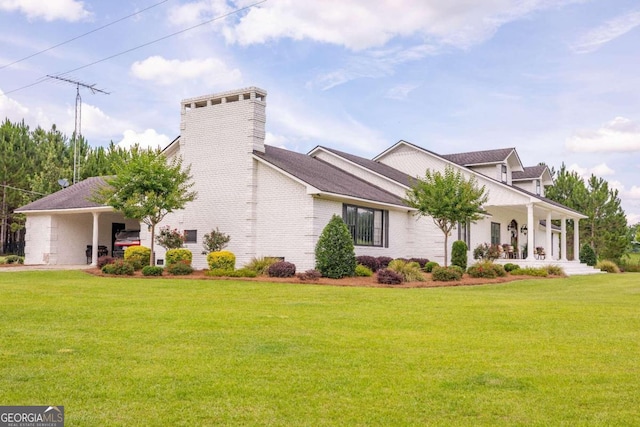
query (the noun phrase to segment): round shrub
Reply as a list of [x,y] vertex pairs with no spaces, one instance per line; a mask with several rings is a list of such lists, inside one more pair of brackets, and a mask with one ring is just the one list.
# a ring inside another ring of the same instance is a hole
[[464,275],[465,271],[459,266],[455,265],[451,265],[450,267],[449,265],[449,269],[458,271],[460,273],[461,277]]
[[162,267],[158,266],[146,266],[142,268],[142,274],[145,276],[162,276],[164,270]]
[[401,284],[403,281],[403,277],[398,273],[392,270],[384,268],[384,269],[378,270],[376,274],[377,282],[381,284],[387,284],[392,285]]
[[97,263],[97,267],[101,269],[104,266],[108,264],[110,264],[114,262],[114,258],[110,256],[102,256],[98,258]]
[[467,272],[471,277],[478,278],[491,278],[502,277],[506,276],[506,271],[504,267],[499,264],[495,264],[490,261],[482,261],[478,262],[469,268]]
[[268,275],[271,277],[285,278],[294,276],[296,271],[295,264],[284,261],[280,261],[271,265],[268,270]]
[[434,261],[429,261],[431,262],[426,263],[424,269],[425,272],[430,273],[431,273],[434,267],[438,267],[439,265],[438,263]]
[[299,273],[296,275],[300,280],[305,281],[316,281],[320,279],[321,277],[321,273],[314,269],[310,269],[312,270],[308,270],[303,273]]
[[355,271],[355,275],[359,277],[369,277],[373,275],[373,271],[368,267],[361,264],[357,264]]
[[[364,266],[368,268],[373,272],[376,272],[380,267],[380,263],[376,257],[368,256],[364,255],[366,256],[357,256],[356,259],[357,264],[360,265]],[[356,270],[356,274],[357,276],[357,272]]]
[[435,281],[457,281],[461,280],[462,276],[459,269],[448,267],[443,267],[437,266],[432,269],[432,279]]
[[579,259],[581,263],[584,263],[590,266],[595,266],[597,262],[596,254],[591,246],[587,243],[584,243],[580,250]]
[[453,243],[452,247],[451,258],[451,264],[461,267],[464,272],[467,268],[467,252],[468,248],[465,242],[461,240],[458,240]]
[[316,269],[320,271],[323,276],[331,278],[341,278],[347,276],[351,276],[355,275],[356,261],[353,239],[346,225],[340,216],[334,214],[327,225],[324,228],[319,238],[315,248]]
[[142,269],[143,266],[150,264],[151,252],[150,248],[143,246],[128,246],[124,253],[124,260],[129,262],[133,266],[136,271]]
[[519,269],[520,267],[519,265],[511,263],[507,263],[503,266],[506,272],[510,272],[516,269]]
[[174,275],[189,275],[193,273],[193,269],[190,264],[184,261],[179,261],[179,262],[169,265],[166,268],[167,273]]
[[135,270],[133,265],[129,262],[125,260],[119,259],[110,264],[107,264],[101,269],[104,274],[121,275],[133,275]]
[[424,269],[426,265],[429,261],[427,258],[411,258],[407,261],[412,262],[414,262],[418,263],[421,269]]
[[236,257],[232,252],[228,251],[219,251],[215,252],[212,252],[207,255],[207,262],[210,270],[216,269],[233,270],[235,269]]
[[555,265],[548,265],[544,267],[549,275],[562,276],[566,276],[565,272],[562,267]]
[[609,273],[620,273],[620,270],[618,266],[613,262],[608,260],[605,260],[598,262],[595,267],[596,268]]
[[393,258],[386,256],[379,256],[377,258],[379,265],[379,269],[382,269],[387,268],[388,264],[393,260]]
[[170,249],[166,251],[166,260],[167,266],[174,264],[178,262],[185,262],[191,266],[192,260],[192,253],[189,249],[181,248],[176,248],[174,249]]

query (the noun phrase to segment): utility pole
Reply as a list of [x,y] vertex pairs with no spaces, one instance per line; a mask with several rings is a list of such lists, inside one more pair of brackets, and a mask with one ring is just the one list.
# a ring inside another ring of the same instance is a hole
[[76,183],[79,177],[79,169],[78,158],[79,154],[77,152],[78,138],[82,136],[81,125],[81,119],[82,101],[79,90],[80,87],[88,88],[94,94],[97,92],[109,95],[108,92],[95,88],[95,84],[90,85],[82,82],[48,74],[47,77],[76,85],[76,89],[77,93],[75,105],[75,126],[73,136],[73,145],[74,149],[73,162],[73,175],[72,184]]

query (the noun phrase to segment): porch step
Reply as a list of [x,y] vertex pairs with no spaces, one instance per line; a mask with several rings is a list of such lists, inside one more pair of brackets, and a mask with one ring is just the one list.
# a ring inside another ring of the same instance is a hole
[[561,267],[568,276],[579,275],[601,274],[606,273],[602,271],[583,263],[576,261],[543,260],[534,260],[530,261],[522,259],[499,259],[494,261],[495,262],[503,265],[509,263],[517,264],[521,267],[527,267],[538,268],[553,265]]

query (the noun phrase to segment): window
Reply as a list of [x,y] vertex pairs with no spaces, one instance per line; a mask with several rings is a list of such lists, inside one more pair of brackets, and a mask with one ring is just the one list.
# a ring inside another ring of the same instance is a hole
[[500,229],[500,223],[491,222],[491,244],[495,244],[497,245],[501,244]]
[[540,180],[536,180],[535,184],[536,186],[535,190],[536,194],[537,195],[541,195],[541,184]]
[[470,249],[470,220],[466,220],[465,222],[459,222],[458,225],[458,240],[463,240],[466,244],[468,249]]
[[507,166],[503,164],[501,166],[501,181],[505,183],[508,181],[507,178]]
[[185,243],[197,243],[197,230],[184,230]]
[[347,226],[353,239],[354,245],[363,246],[383,246],[388,247],[388,211],[374,209],[351,205],[343,205],[343,219]]

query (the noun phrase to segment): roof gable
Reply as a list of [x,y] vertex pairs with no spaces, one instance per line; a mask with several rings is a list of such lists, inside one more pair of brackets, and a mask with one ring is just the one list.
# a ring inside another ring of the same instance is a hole
[[91,201],[91,196],[96,189],[102,186],[106,185],[105,177],[91,177],[26,205],[16,210],[16,212],[42,211],[49,210],[72,209],[103,207],[104,205]]
[[254,151],[254,155],[318,190],[322,192],[401,206],[405,206],[404,201],[399,197],[385,190],[367,182],[322,160],[303,154],[266,145],[264,153]]

